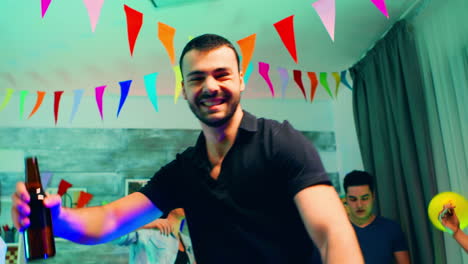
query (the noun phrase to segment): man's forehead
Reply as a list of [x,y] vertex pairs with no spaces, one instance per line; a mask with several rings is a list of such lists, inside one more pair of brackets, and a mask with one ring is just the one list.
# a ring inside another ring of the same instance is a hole
[[184,56],[181,67],[185,70],[189,70],[189,66],[193,66],[194,63],[199,61],[201,57],[202,58],[212,55],[217,57],[215,58],[221,58],[222,56],[223,60],[213,60],[213,62],[217,61],[218,62],[223,62],[227,65],[233,62],[237,64],[236,55],[234,51],[230,47],[226,46],[221,46],[214,49],[207,50],[203,50],[193,49],[187,52]]
[[348,186],[347,188],[347,192],[348,194],[352,193],[356,195],[360,195],[371,194],[371,191],[369,185],[358,185],[356,186]]

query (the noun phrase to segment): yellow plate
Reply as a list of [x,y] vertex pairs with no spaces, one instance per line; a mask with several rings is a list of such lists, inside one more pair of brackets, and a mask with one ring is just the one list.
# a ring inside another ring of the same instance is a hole
[[450,203],[455,206],[455,210],[456,214],[459,219],[460,223],[460,228],[463,229],[468,226],[468,201],[461,195],[457,193],[453,192],[442,192],[433,197],[429,204],[428,209],[428,215],[433,225],[437,228],[442,231],[449,232],[447,228],[445,228],[439,220],[439,214],[443,209],[444,204]]

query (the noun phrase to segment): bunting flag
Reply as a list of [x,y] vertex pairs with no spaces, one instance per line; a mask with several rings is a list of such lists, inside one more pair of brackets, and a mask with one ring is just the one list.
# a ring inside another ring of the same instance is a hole
[[57,194],[61,196],[63,196],[72,185],[72,184],[68,182],[65,180],[61,179],[60,183],[59,184]]
[[40,107],[42,105],[43,99],[46,93],[47,92],[41,91],[37,91],[37,98],[36,103],[33,109],[28,117],[28,119],[32,117]]
[[142,13],[131,8],[126,5],[124,5],[124,10],[126,14],[127,24],[127,30],[129,45],[131,57],[133,55],[134,46],[135,44],[138,36],[143,22],[143,15]]
[[23,89],[20,93],[20,106],[19,104],[20,112],[20,119],[22,119],[24,111],[24,106],[25,100],[29,92],[30,91],[24,90]]
[[126,80],[128,81],[123,81],[119,82],[121,94],[120,97],[119,105],[117,113],[117,117],[118,119],[121,110],[125,102],[129,92],[132,81],[133,80]]
[[339,85],[340,87],[341,78],[338,72],[332,72],[332,76],[334,77],[336,85],[335,88],[335,97],[336,99],[338,95]]
[[182,92],[182,74],[179,66],[178,65],[174,65],[176,66],[173,66],[173,70],[175,78],[175,86],[174,103],[176,104],[181,92]]
[[71,124],[76,114],[83,95],[84,93],[84,89],[76,89],[78,90],[74,90],[74,99],[72,111],[70,117],[69,121]]
[[241,71],[246,72],[248,66],[249,66],[252,56],[254,52],[255,46],[256,34],[253,34],[249,36],[238,41],[237,42],[240,48],[242,56],[242,66]]
[[335,22],[336,13],[335,4],[335,0],[319,0],[312,4],[312,5],[318,14],[321,19],[321,20],[332,40],[334,42]]
[[327,92],[332,99],[333,97],[333,96],[330,90],[327,79],[327,73],[325,72],[321,72],[319,76],[319,79],[320,83],[324,88]]
[[294,29],[294,25],[293,21],[294,15],[292,15],[280,21],[275,23],[274,25],[283,43],[289,52],[296,64],[298,63],[296,48]]
[[258,63],[259,69],[259,73],[264,79],[269,87],[270,90],[273,97],[275,96],[275,93],[274,88],[269,76],[269,70],[270,66],[268,63],[260,62]]
[[160,22],[158,22],[158,37],[161,42],[164,46],[167,52],[170,59],[172,65],[176,64],[175,63],[175,52],[173,40],[175,35],[176,29],[165,24]]
[[41,16],[43,19],[48,9],[51,2],[51,0],[41,0]]
[[88,204],[91,199],[92,199],[93,195],[87,192],[81,191],[80,192],[77,202],[76,208],[82,208]]
[[318,82],[317,77],[315,72],[307,72],[307,74],[309,78],[311,83],[310,96],[310,101],[312,102],[314,99],[316,91],[318,84]]
[[53,173],[51,172],[41,172],[41,183],[43,187],[44,188],[46,189],[49,185],[51,179],[53,175]]
[[159,112],[156,87],[156,81],[158,73],[157,72],[155,73],[149,74],[144,76],[144,81],[146,89],[146,91],[151,102],[156,112]]
[[11,98],[14,91],[15,90],[11,88],[7,88],[6,90],[6,94],[4,99],[3,100],[2,104],[0,106],[0,111],[2,111],[8,104]]
[[307,101],[306,94],[302,80],[302,72],[299,70],[293,70],[293,73],[294,79],[296,83],[299,87],[300,88],[303,95]]
[[251,64],[250,62],[247,68],[247,70],[244,74],[244,82],[246,86],[248,82],[253,71],[253,67],[254,68],[252,61]]
[[103,7],[104,0],[83,0],[85,5],[87,9],[90,20],[92,32],[94,32],[100,16],[102,5]]
[[95,88],[95,97],[98,108],[101,118],[102,121],[103,119],[103,94],[105,90],[106,86],[107,85],[103,85]]
[[343,71],[342,71],[340,75],[341,81],[341,82],[351,90],[352,90],[352,88],[348,82],[346,78],[346,75],[347,71],[345,70]]
[[64,91],[55,91],[54,94],[54,114],[55,126],[57,123],[59,111],[59,109],[61,97]]
[[371,1],[379,10],[379,11],[387,17],[388,20],[389,16],[386,5],[385,0],[371,0]]
[[282,98],[285,98],[285,94],[287,86],[289,81],[289,77],[287,69],[279,67],[276,69],[278,70],[281,81],[281,88]]

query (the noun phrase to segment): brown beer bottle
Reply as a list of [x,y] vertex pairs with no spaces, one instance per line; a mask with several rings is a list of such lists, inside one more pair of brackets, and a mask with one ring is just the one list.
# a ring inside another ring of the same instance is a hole
[[43,204],[43,200],[45,197],[45,193],[41,182],[38,163],[36,157],[27,157],[25,161],[25,169],[26,175],[25,184],[30,196],[30,201],[29,205],[31,210],[30,217],[30,225],[24,232],[23,236],[25,249],[26,259],[30,260],[37,259],[45,259],[55,255],[55,245],[52,226],[51,214],[50,209],[45,207]]

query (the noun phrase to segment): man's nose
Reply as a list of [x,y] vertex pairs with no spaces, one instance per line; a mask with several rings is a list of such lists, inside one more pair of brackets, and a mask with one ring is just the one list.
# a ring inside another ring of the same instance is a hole
[[211,94],[215,93],[219,88],[219,87],[215,78],[211,76],[207,76],[209,77],[206,77],[204,82],[203,85],[203,92]]

